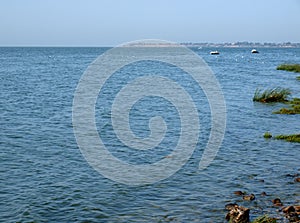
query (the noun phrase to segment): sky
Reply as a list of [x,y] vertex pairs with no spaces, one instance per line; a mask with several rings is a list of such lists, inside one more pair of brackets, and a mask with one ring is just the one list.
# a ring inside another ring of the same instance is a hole
[[243,41],[258,42],[300,42],[300,0],[166,0],[0,0],[0,46],[113,46],[130,41],[144,39],[159,39],[176,42],[206,42],[217,43]]

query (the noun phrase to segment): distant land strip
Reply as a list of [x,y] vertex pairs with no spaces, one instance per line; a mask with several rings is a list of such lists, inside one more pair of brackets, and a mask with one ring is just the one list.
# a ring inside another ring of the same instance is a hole
[[209,42],[204,43],[200,43],[186,42],[180,44],[189,47],[229,47],[231,48],[238,47],[265,48],[281,47],[284,48],[300,48],[300,43],[285,42],[281,43],[277,43],[267,42],[263,43],[257,42],[250,42],[245,41],[241,42],[237,42],[229,43],[231,42],[219,43],[207,43]]
[[[229,43],[231,42],[219,43],[213,43],[205,42],[201,43],[187,42],[180,43],[180,45],[188,47],[218,47],[239,48],[237,47],[244,48],[242,47],[249,48],[300,48],[300,43],[293,43],[289,42],[277,43],[267,42],[263,43],[257,42],[250,42],[244,41],[242,42],[235,42]],[[176,43],[168,42],[144,42],[140,41],[142,42],[135,42],[127,44],[126,47],[130,46],[130,47],[134,46],[141,47],[139,46],[148,47],[170,47],[178,45]]]

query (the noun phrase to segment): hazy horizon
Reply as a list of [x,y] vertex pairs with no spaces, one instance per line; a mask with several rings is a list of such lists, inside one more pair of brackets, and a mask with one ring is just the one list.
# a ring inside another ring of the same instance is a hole
[[107,1],[87,0],[65,0],[61,1],[55,0],[47,0],[43,1],[33,0],[22,1],[18,0],[0,2],[0,25],[2,32],[0,36],[0,46],[113,46],[139,39],[161,39],[181,43],[187,42],[198,43],[220,43],[244,41],[266,43],[264,42],[277,43],[289,42],[300,43],[300,0],[288,0],[284,2],[279,0],[253,1],[240,1],[236,0],[222,1],[217,0],[205,1],[192,0],[185,2],[177,0],[154,1],[132,0],[126,1],[117,0]]
[[[58,47],[79,47],[77,48],[84,47],[92,47],[90,48],[96,47],[94,48],[101,47],[106,47],[110,48],[111,47],[115,47],[119,45],[124,45],[122,44],[127,43],[129,42],[125,42],[120,44],[114,45],[0,45],[0,47],[55,47],[53,48]],[[262,48],[264,43],[271,44],[282,45],[289,42],[289,41],[285,42],[254,42],[246,41],[228,42],[191,42],[187,41],[185,42],[181,42],[176,44],[181,44],[185,45],[194,44],[195,46],[203,44],[214,45],[225,45],[231,43],[244,42],[248,42],[249,44],[253,44],[255,45],[256,43],[261,44]],[[292,44],[297,44],[297,49],[299,44],[300,46],[300,41],[298,42],[290,42]],[[251,45],[248,46],[251,47]]]

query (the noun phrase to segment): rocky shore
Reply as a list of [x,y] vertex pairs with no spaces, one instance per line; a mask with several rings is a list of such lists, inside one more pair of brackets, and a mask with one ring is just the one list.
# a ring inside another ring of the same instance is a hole
[[[290,201],[284,201],[274,195],[270,195],[264,191],[259,194],[250,193],[243,191],[234,191],[233,193],[235,198],[232,202],[225,205],[227,212],[225,219],[231,223],[274,223],[279,222],[300,223],[300,200]],[[290,174],[287,177],[293,178],[293,183],[296,189],[300,187],[300,172],[295,174]],[[255,213],[259,213],[263,212],[263,214],[256,218],[251,221],[251,212]],[[297,195],[297,191],[295,194]]]

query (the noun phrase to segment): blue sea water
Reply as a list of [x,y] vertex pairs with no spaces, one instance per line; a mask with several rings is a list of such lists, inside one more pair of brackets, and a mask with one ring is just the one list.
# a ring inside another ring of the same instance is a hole
[[[124,84],[137,77],[145,75],[163,75],[178,82],[190,93],[198,108],[201,127],[199,142],[192,156],[180,170],[172,176],[154,184],[143,186],[129,186],[117,183],[102,176],[90,166],[81,153],[74,136],[72,120],[73,97],[79,80],[89,64],[109,48],[50,48],[10,47],[0,49],[0,210],[0,222],[225,222],[225,204],[235,202],[250,208],[252,218],[265,213],[282,219],[276,208],[272,206],[272,199],[279,197],[285,205],[300,203],[300,187],[290,175],[300,174],[300,144],[281,141],[264,139],[263,135],[267,130],[273,134],[300,133],[300,115],[276,115],[271,112],[285,105],[279,104],[267,105],[253,102],[252,98],[256,88],[286,87],[291,89],[293,97],[300,97],[300,81],[296,81],[297,74],[276,70],[276,66],[283,63],[300,63],[300,48],[261,48],[259,54],[252,54],[248,48],[219,48],[220,55],[209,55],[211,48],[191,49],[203,58],[210,67],[219,81],[225,97],[227,110],[226,131],[223,143],[216,157],[210,166],[204,170],[198,170],[198,165],[209,136],[211,116],[207,99],[201,89],[192,84],[191,79],[179,69],[166,64],[150,61],[144,61],[122,68],[107,81],[105,88],[99,95],[96,106],[96,118],[98,131],[109,150],[113,155],[129,163],[136,164],[153,163],[170,153],[178,141],[180,125],[180,120],[176,108],[160,97],[146,97],[138,102],[130,112],[132,132],[141,137],[149,136],[148,122],[151,117],[159,115],[163,117],[168,126],[165,138],[157,149],[143,152],[130,150],[119,141],[111,125],[110,107],[115,96]],[[245,191],[256,194],[256,199],[251,202],[244,201],[232,193],[237,190]],[[264,197],[259,194],[264,191],[269,195]]]

